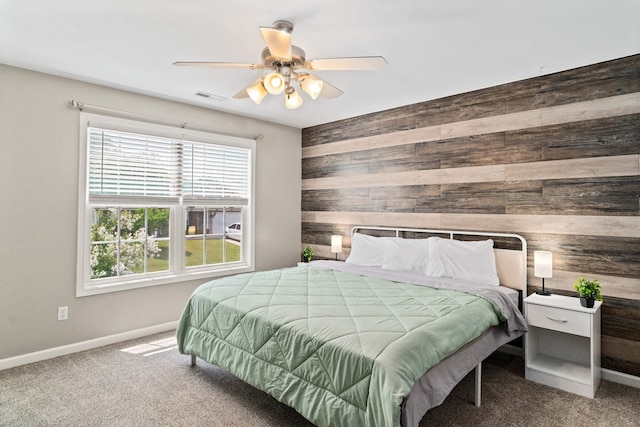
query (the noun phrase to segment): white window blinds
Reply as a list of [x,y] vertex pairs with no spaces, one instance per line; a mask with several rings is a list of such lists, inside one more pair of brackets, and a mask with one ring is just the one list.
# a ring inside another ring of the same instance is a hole
[[89,197],[90,201],[124,199],[131,198],[174,203],[182,197],[185,203],[205,202],[216,203],[223,201],[246,206],[249,198],[250,166],[250,150],[244,148],[181,140],[92,127],[88,127],[89,167],[88,171]]
[[185,141],[183,147],[183,195],[185,203],[194,203],[206,201],[217,202],[230,202],[243,205],[247,204],[249,197],[249,149]]

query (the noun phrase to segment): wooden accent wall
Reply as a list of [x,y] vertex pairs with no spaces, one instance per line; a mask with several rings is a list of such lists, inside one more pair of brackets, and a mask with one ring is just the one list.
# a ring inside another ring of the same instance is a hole
[[[554,277],[544,282],[554,293],[575,295],[572,285],[579,276],[600,280],[603,287],[602,367],[640,376],[640,54],[585,67],[303,129],[302,190],[302,245],[312,245],[319,257],[333,257],[329,250],[331,234],[343,234],[345,250],[339,257],[345,260],[350,248],[349,231],[353,225],[385,225],[520,233],[528,240],[530,267],[534,250],[552,250],[554,257]],[[529,292],[535,291],[541,283],[529,270]]]

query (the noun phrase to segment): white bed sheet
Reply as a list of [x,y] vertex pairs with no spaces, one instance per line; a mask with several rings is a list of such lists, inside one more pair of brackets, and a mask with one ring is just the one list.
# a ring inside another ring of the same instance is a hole
[[311,261],[310,266],[315,266],[350,272],[362,275],[381,278],[389,280],[414,284],[418,285],[472,292],[474,291],[482,296],[486,296],[488,292],[496,291],[506,295],[516,308],[518,308],[519,302],[520,292],[514,289],[503,286],[481,285],[471,281],[438,277],[432,277],[417,273],[406,271],[400,271],[367,266],[337,261],[325,260]]

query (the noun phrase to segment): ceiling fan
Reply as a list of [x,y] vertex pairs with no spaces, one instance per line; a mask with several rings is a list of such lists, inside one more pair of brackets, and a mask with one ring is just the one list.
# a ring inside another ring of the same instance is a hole
[[342,91],[323,80],[309,73],[309,71],[350,70],[374,70],[383,68],[388,62],[381,56],[349,57],[306,60],[305,53],[300,47],[291,44],[291,36],[293,29],[293,25],[290,21],[278,20],[273,23],[273,27],[260,27],[261,34],[267,46],[262,52],[262,63],[256,64],[229,62],[174,62],[173,65],[180,66],[243,68],[270,70],[267,74],[247,86],[233,96],[237,99],[249,97],[258,105],[268,93],[275,95],[285,92],[285,106],[290,109],[298,108],[302,104],[303,99],[291,84],[295,81],[314,101],[320,95],[326,98],[331,99],[342,95]]

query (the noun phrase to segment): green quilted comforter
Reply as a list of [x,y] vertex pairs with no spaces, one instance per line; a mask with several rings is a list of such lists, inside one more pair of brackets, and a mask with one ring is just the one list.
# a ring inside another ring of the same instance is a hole
[[504,319],[497,308],[484,298],[468,293],[402,283],[323,268],[301,266],[293,268],[244,274],[219,279],[202,285],[194,291],[180,320],[177,334],[180,353],[195,355],[226,370],[295,409],[317,426],[397,426],[400,422],[400,405],[416,381],[432,366]]

